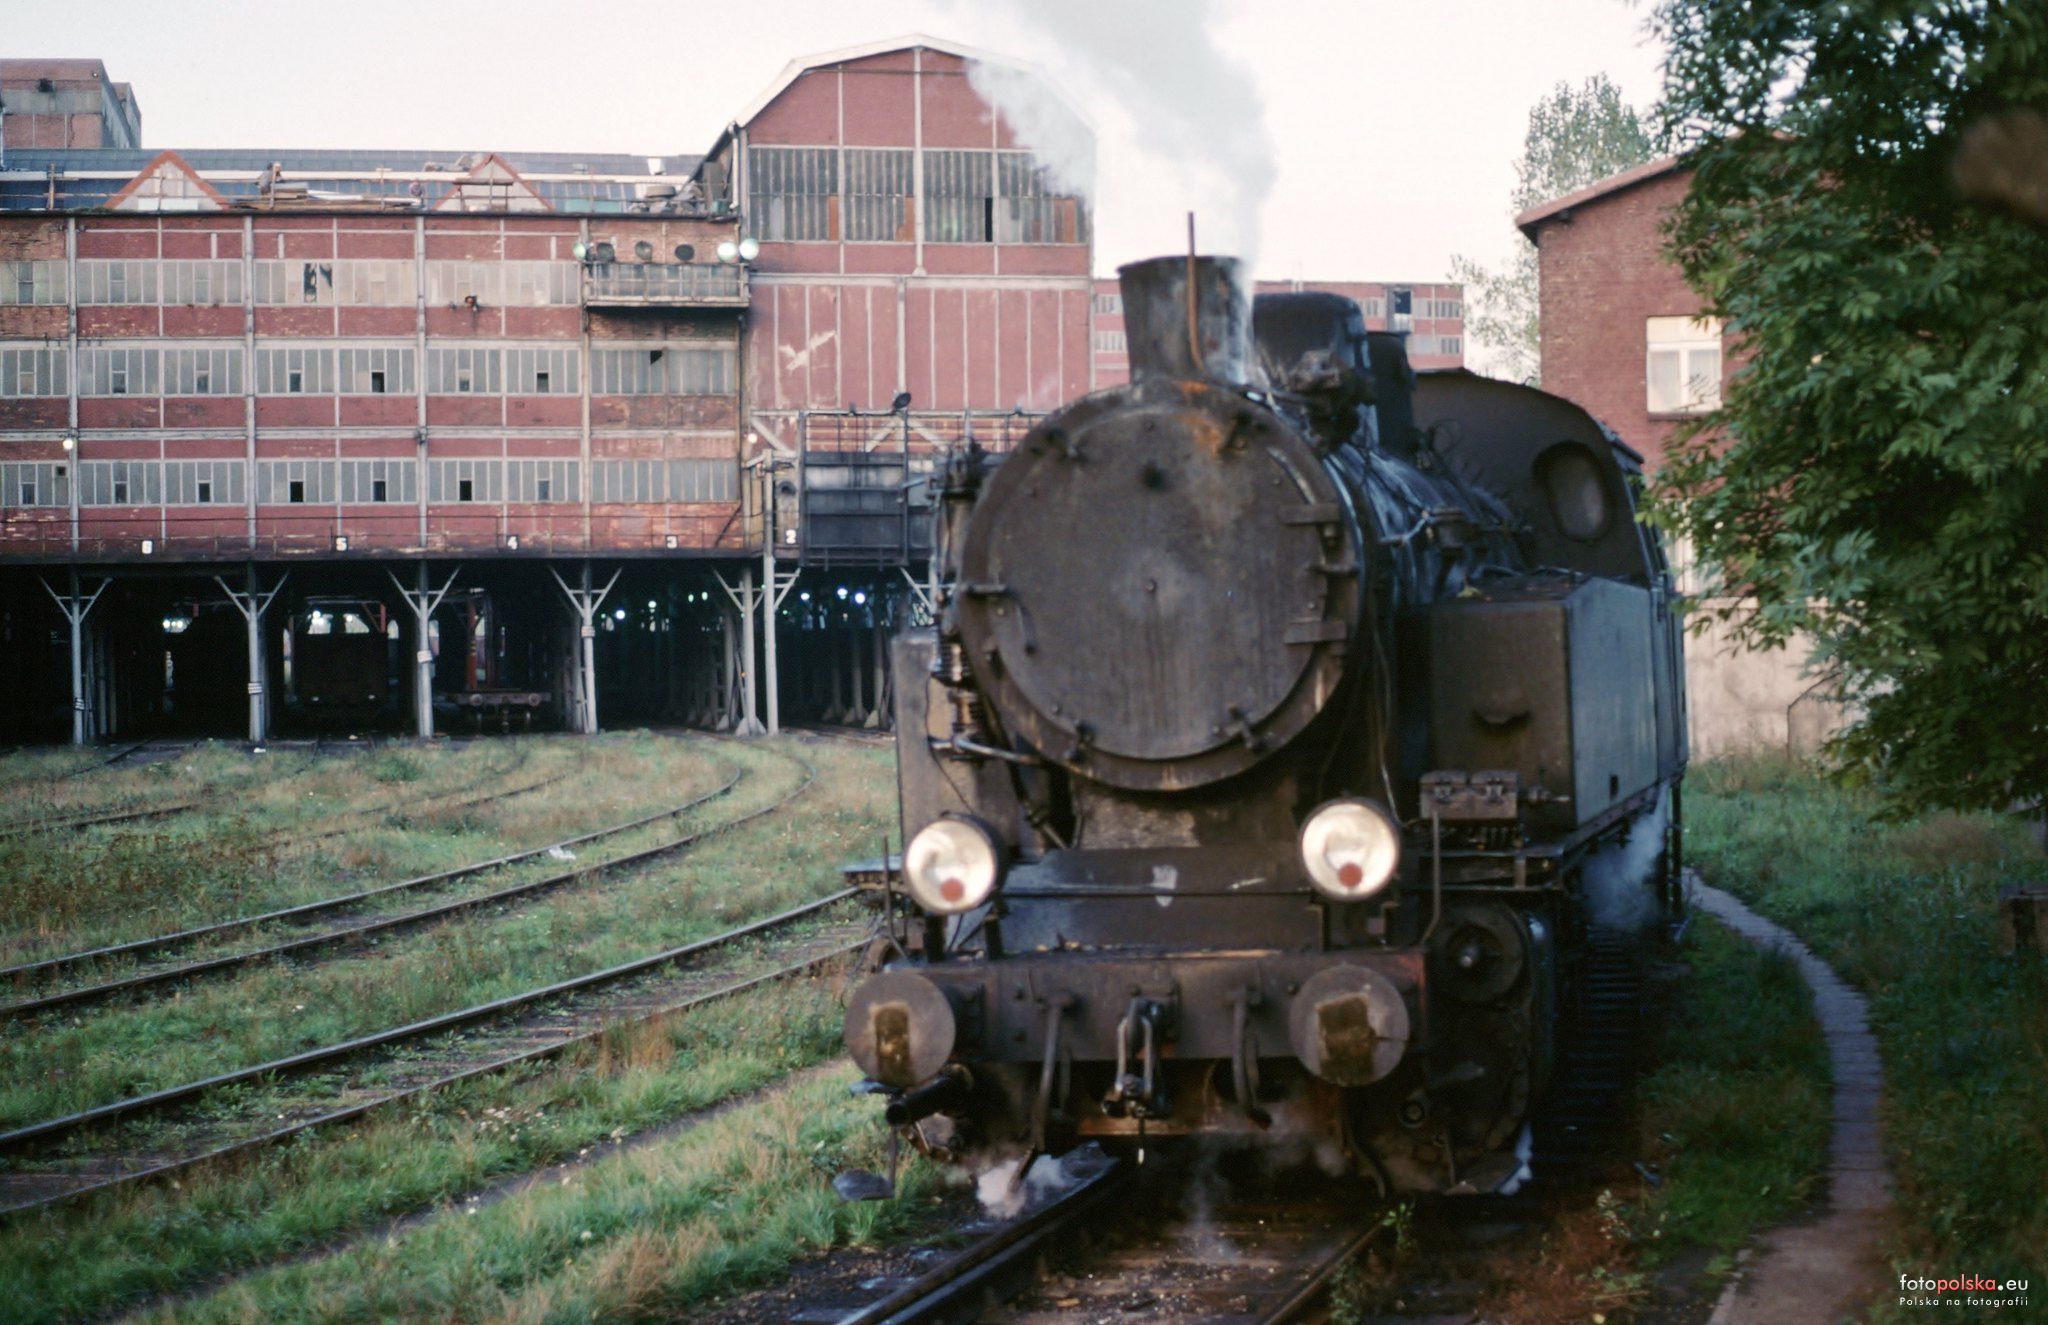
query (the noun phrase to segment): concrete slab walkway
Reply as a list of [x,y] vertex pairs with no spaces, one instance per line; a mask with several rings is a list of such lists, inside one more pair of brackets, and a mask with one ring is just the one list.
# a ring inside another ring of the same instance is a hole
[[1772,1231],[1720,1299],[1708,1325],[1828,1325],[1861,1318],[1870,1300],[1888,1287],[1888,1270],[1879,1254],[1892,1209],[1891,1181],[1881,1142],[1877,1112],[1883,1074],[1875,1040],[1869,1029],[1864,999],[1791,932],[1753,912],[1732,895],[1699,882],[1696,876],[1689,879],[1695,904],[1747,940],[1791,954],[1814,997],[1815,1011],[1830,1054],[1833,1085],[1827,1203],[1817,1218]]

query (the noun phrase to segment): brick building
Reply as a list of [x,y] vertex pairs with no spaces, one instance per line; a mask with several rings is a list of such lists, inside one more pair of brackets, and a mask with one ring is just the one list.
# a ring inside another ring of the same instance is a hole
[[1698,320],[1702,303],[1664,252],[1663,228],[1670,210],[1684,198],[1691,177],[1674,158],[1664,158],[1618,174],[1521,214],[1515,223],[1538,248],[1542,380],[1545,388],[1574,400],[1618,432],[1655,470],[1671,431],[1691,415],[1716,407],[1727,366],[1718,325]]
[[[1664,251],[1664,228],[1672,209],[1684,199],[1692,176],[1674,157],[1633,168],[1525,212],[1515,222],[1538,249],[1542,380],[1545,389],[1569,398],[1600,419],[1641,455],[1653,477],[1676,427],[1718,406],[1724,384],[1735,367],[1722,325],[1701,315],[1702,302]],[[1804,752],[1814,750],[1843,718],[1831,678],[1806,666],[1804,644],[1764,654],[1743,649],[1717,625],[1689,640],[1687,661],[1692,750],[1700,756],[1759,746]],[[1689,593],[1702,591],[1679,549],[1679,589]]]
[[967,437],[1000,451],[1043,413],[1103,381],[1088,208],[1054,186],[969,81],[972,64],[1001,58],[921,36],[796,60],[699,155],[141,149],[134,96],[93,61],[0,61],[8,149],[0,167],[0,652],[21,682],[4,723],[12,740],[173,730],[262,735],[277,725],[432,726],[439,721],[678,721],[745,730],[792,715],[869,722],[887,710],[883,636],[928,605],[924,476]]
[[141,144],[140,114],[131,85],[111,82],[101,61],[88,59],[0,59],[0,163],[11,149],[136,148]]

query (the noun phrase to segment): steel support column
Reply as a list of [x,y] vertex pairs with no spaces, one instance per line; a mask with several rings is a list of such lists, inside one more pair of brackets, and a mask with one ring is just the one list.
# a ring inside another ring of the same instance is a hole
[[[765,652],[764,685],[766,698],[767,730],[770,735],[779,734],[779,650],[777,641],[776,622],[781,604],[801,574],[800,568],[783,571],[777,568],[773,540],[764,540],[762,573],[764,596],[763,627]],[[772,471],[770,477],[772,496]]]
[[433,655],[431,644],[431,617],[459,576],[459,566],[450,571],[447,579],[438,590],[431,589],[428,565],[424,559],[416,564],[415,587],[409,588],[387,566],[386,573],[414,616],[414,690],[416,734],[424,740],[434,736],[434,722],[432,705]]
[[592,735],[598,733],[597,684],[594,661],[595,618],[620,577],[623,568],[615,570],[602,589],[594,589],[591,565],[586,561],[581,566],[579,588],[572,588],[551,564],[548,569],[565,596],[577,620],[579,635],[578,657],[580,709],[578,728],[583,734]]
[[111,579],[104,579],[89,596],[84,595],[76,565],[69,568],[68,593],[61,593],[44,578],[41,582],[67,620],[69,629],[72,712],[72,745],[85,745],[89,738],[88,707],[84,655],[84,622]]
[[259,573],[251,562],[245,570],[245,588],[238,592],[221,576],[215,575],[216,582],[244,618],[247,632],[247,649],[249,713],[249,740],[253,743],[261,742],[268,737],[267,670],[263,646],[263,620],[266,610],[281,590],[289,575],[287,570],[267,593],[262,590]]
[[757,715],[755,690],[756,678],[755,630],[758,611],[767,594],[756,587],[751,563],[742,565],[738,587],[728,583],[723,572],[714,572],[721,588],[741,615],[740,638],[740,661],[738,681],[741,703],[741,715],[733,731],[740,736],[761,735],[766,730]]

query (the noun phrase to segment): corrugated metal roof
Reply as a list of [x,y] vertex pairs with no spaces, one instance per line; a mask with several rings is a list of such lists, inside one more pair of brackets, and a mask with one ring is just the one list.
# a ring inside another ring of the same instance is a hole
[[[274,162],[282,163],[285,180],[306,185],[317,194],[343,194],[357,197],[406,196],[418,182],[425,207],[439,201],[467,172],[458,162],[481,162],[484,153],[253,148],[249,149],[199,149],[178,154],[229,200],[258,196],[256,175]],[[674,180],[691,176],[704,158],[686,153],[654,157],[613,153],[517,152],[498,154],[556,209],[565,212],[620,212],[636,201],[635,185],[654,180]],[[0,211],[42,210],[49,204],[49,173],[55,170],[57,210],[103,208],[129,180],[159,156],[154,149],[17,149],[6,153],[0,187]],[[218,178],[223,173],[250,175],[245,179]]]
[[[280,161],[288,174],[353,173],[381,170],[418,172],[436,168],[453,174],[460,159],[481,160],[487,153],[474,149],[467,151],[251,148],[180,150],[179,155],[199,171],[258,171]],[[696,154],[642,155],[609,153],[543,152],[498,152],[520,174],[590,174],[643,178],[691,174],[703,158]],[[45,170],[52,166],[64,171],[142,170],[162,149],[11,149],[6,156],[7,169]],[[649,170],[650,160],[660,168]]]

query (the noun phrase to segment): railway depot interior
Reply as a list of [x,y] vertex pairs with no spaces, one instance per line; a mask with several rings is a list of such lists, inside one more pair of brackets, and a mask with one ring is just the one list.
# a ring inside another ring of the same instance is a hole
[[[1001,58],[920,36],[796,60],[698,156],[152,149],[144,146],[136,95],[93,61],[0,61],[0,473],[0,654],[15,685],[3,738],[36,741],[176,733],[258,738],[296,731],[585,730],[660,722],[746,732],[797,722],[887,723],[887,637],[930,611],[929,478],[947,454],[970,443],[1005,451],[1051,408],[1126,375],[1115,285],[1097,280],[1086,204],[1036,162],[969,83],[970,62]],[[1406,331],[1418,367],[1460,363],[1463,307],[1457,286],[1343,283],[1376,328]]]

